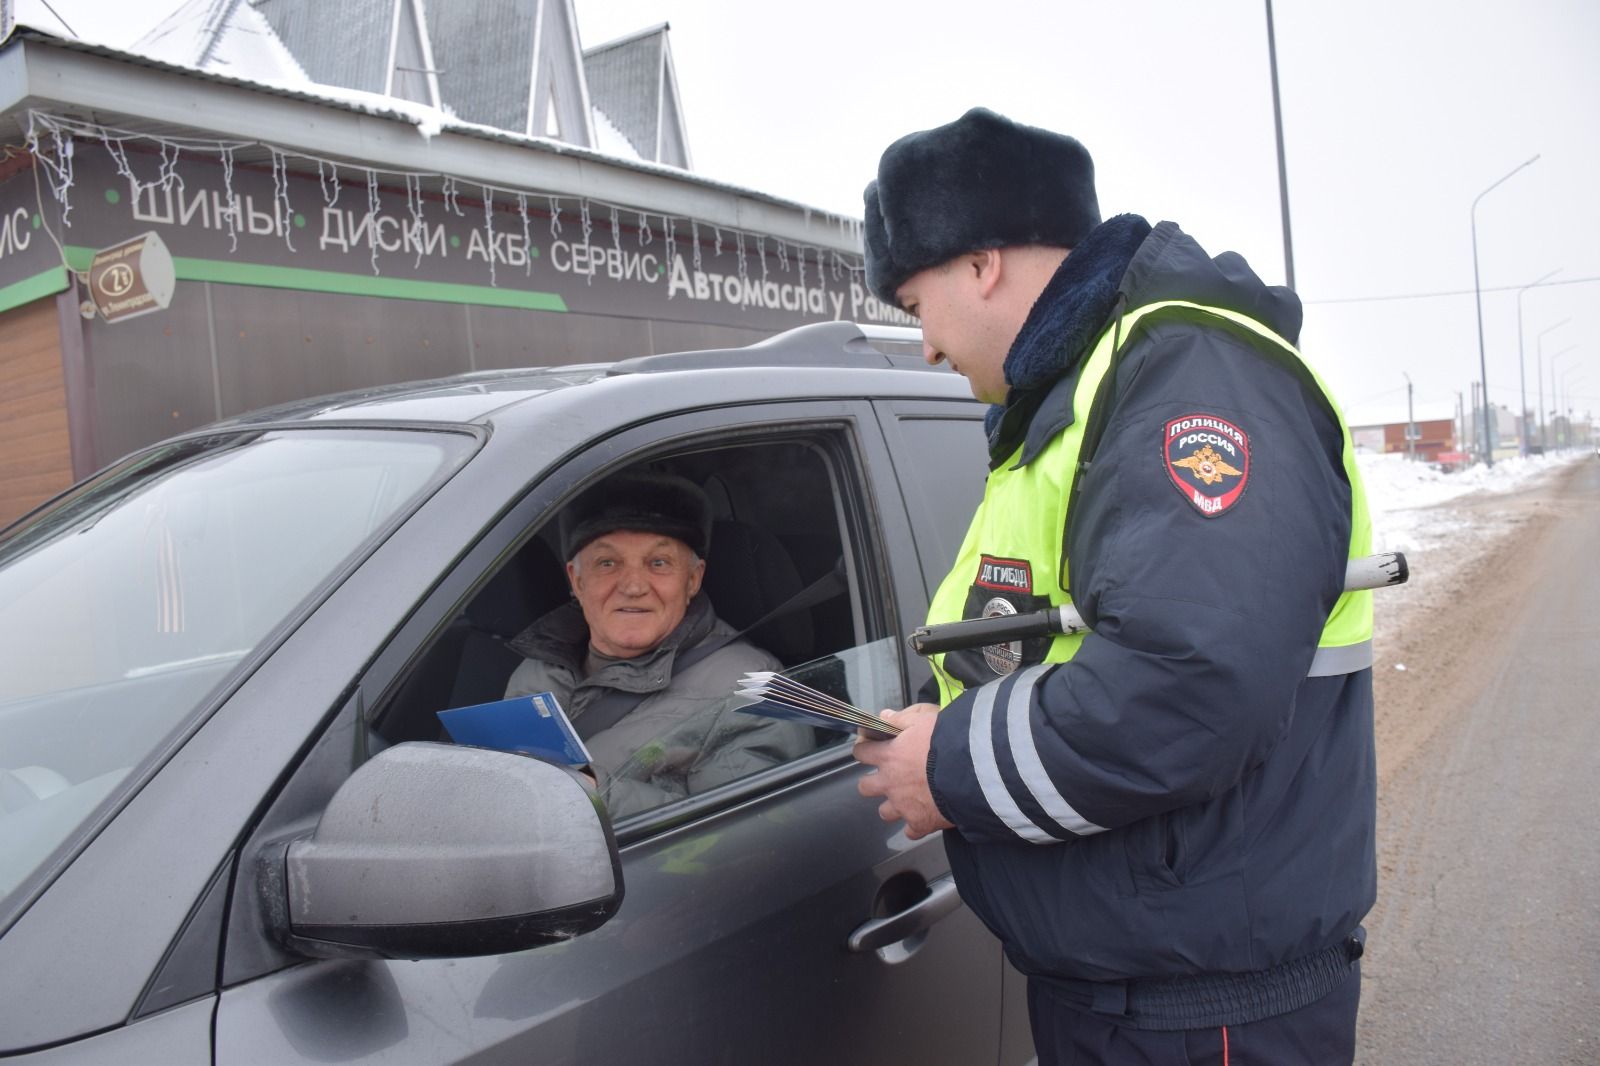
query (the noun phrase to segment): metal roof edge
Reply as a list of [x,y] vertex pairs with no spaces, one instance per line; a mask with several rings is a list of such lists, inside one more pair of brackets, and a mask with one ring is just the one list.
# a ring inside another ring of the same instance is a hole
[[582,50],[582,56],[588,57],[600,52],[612,49],[666,31],[670,31],[670,22],[663,21],[659,23],[634,31]]
[[[440,173],[484,184],[594,200],[622,207],[674,215],[850,253],[859,253],[858,219],[659,164],[625,159],[564,143],[448,120],[435,135],[419,134],[419,119],[404,108],[375,100],[371,104],[184,67],[88,42],[67,39],[19,23],[0,51],[0,112],[9,115],[24,107],[85,109],[105,115],[126,115],[327,157],[346,159],[381,169]],[[174,92],[174,79],[207,81],[217,88],[213,93]]]

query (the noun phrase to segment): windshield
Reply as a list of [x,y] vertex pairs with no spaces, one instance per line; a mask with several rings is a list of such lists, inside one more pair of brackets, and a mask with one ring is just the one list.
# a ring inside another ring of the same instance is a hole
[[460,433],[330,429],[227,434],[176,442],[134,457],[32,517],[0,544],[0,899],[7,895],[83,822],[126,775],[231,678],[237,666],[368,542],[475,445]]

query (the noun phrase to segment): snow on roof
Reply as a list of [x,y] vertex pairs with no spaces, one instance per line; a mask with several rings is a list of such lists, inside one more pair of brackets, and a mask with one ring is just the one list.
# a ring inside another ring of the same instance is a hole
[[[533,147],[559,155],[593,158],[632,170],[804,213],[808,227],[814,219],[824,220],[859,252],[859,219],[753,188],[633,156],[622,156],[551,139],[463,120],[447,109],[435,108],[388,96],[314,83],[290,86],[232,72],[204,70],[89,39],[67,35],[54,21],[17,19],[4,43],[8,47],[25,41],[92,55],[114,62],[132,63],[195,79],[235,85],[267,95],[301,100],[408,123],[427,139],[444,131],[510,145]],[[138,112],[125,113],[136,119]]]
[[595,150],[611,155],[637,160],[644,159],[640,154],[600,107],[594,105],[592,109],[595,138]]
[[665,32],[670,30],[670,23],[664,21],[617,37],[584,50],[584,55],[589,56]]
[[315,84],[261,14],[252,5],[241,0],[189,0],[126,50],[179,65],[225,74],[252,81],[304,88]]

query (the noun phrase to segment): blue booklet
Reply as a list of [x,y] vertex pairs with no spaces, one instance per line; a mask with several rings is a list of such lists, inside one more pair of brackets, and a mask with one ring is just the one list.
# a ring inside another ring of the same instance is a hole
[[553,694],[542,692],[532,695],[435,712],[452,739],[459,744],[502,750],[522,752],[574,767],[587,766],[591,761],[589,753]]

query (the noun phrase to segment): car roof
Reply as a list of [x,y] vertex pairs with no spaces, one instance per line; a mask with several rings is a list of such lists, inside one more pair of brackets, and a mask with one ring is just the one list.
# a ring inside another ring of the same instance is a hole
[[[302,399],[232,417],[206,427],[206,431],[301,422],[431,422],[457,424],[486,422],[498,413],[544,394],[609,379],[688,372],[750,375],[764,370],[763,380],[793,384],[809,370],[823,371],[841,382],[844,391],[865,396],[893,393],[960,397],[969,395],[956,377],[941,366],[932,375],[913,372],[934,370],[922,361],[919,331],[899,328],[864,326],[848,322],[829,322],[800,327],[746,347],[649,355],[614,362],[478,371],[436,379],[375,386],[329,395]],[[779,368],[793,372],[776,379],[769,371]],[[879,377],[886,371],[896,372],[889,380]]]

